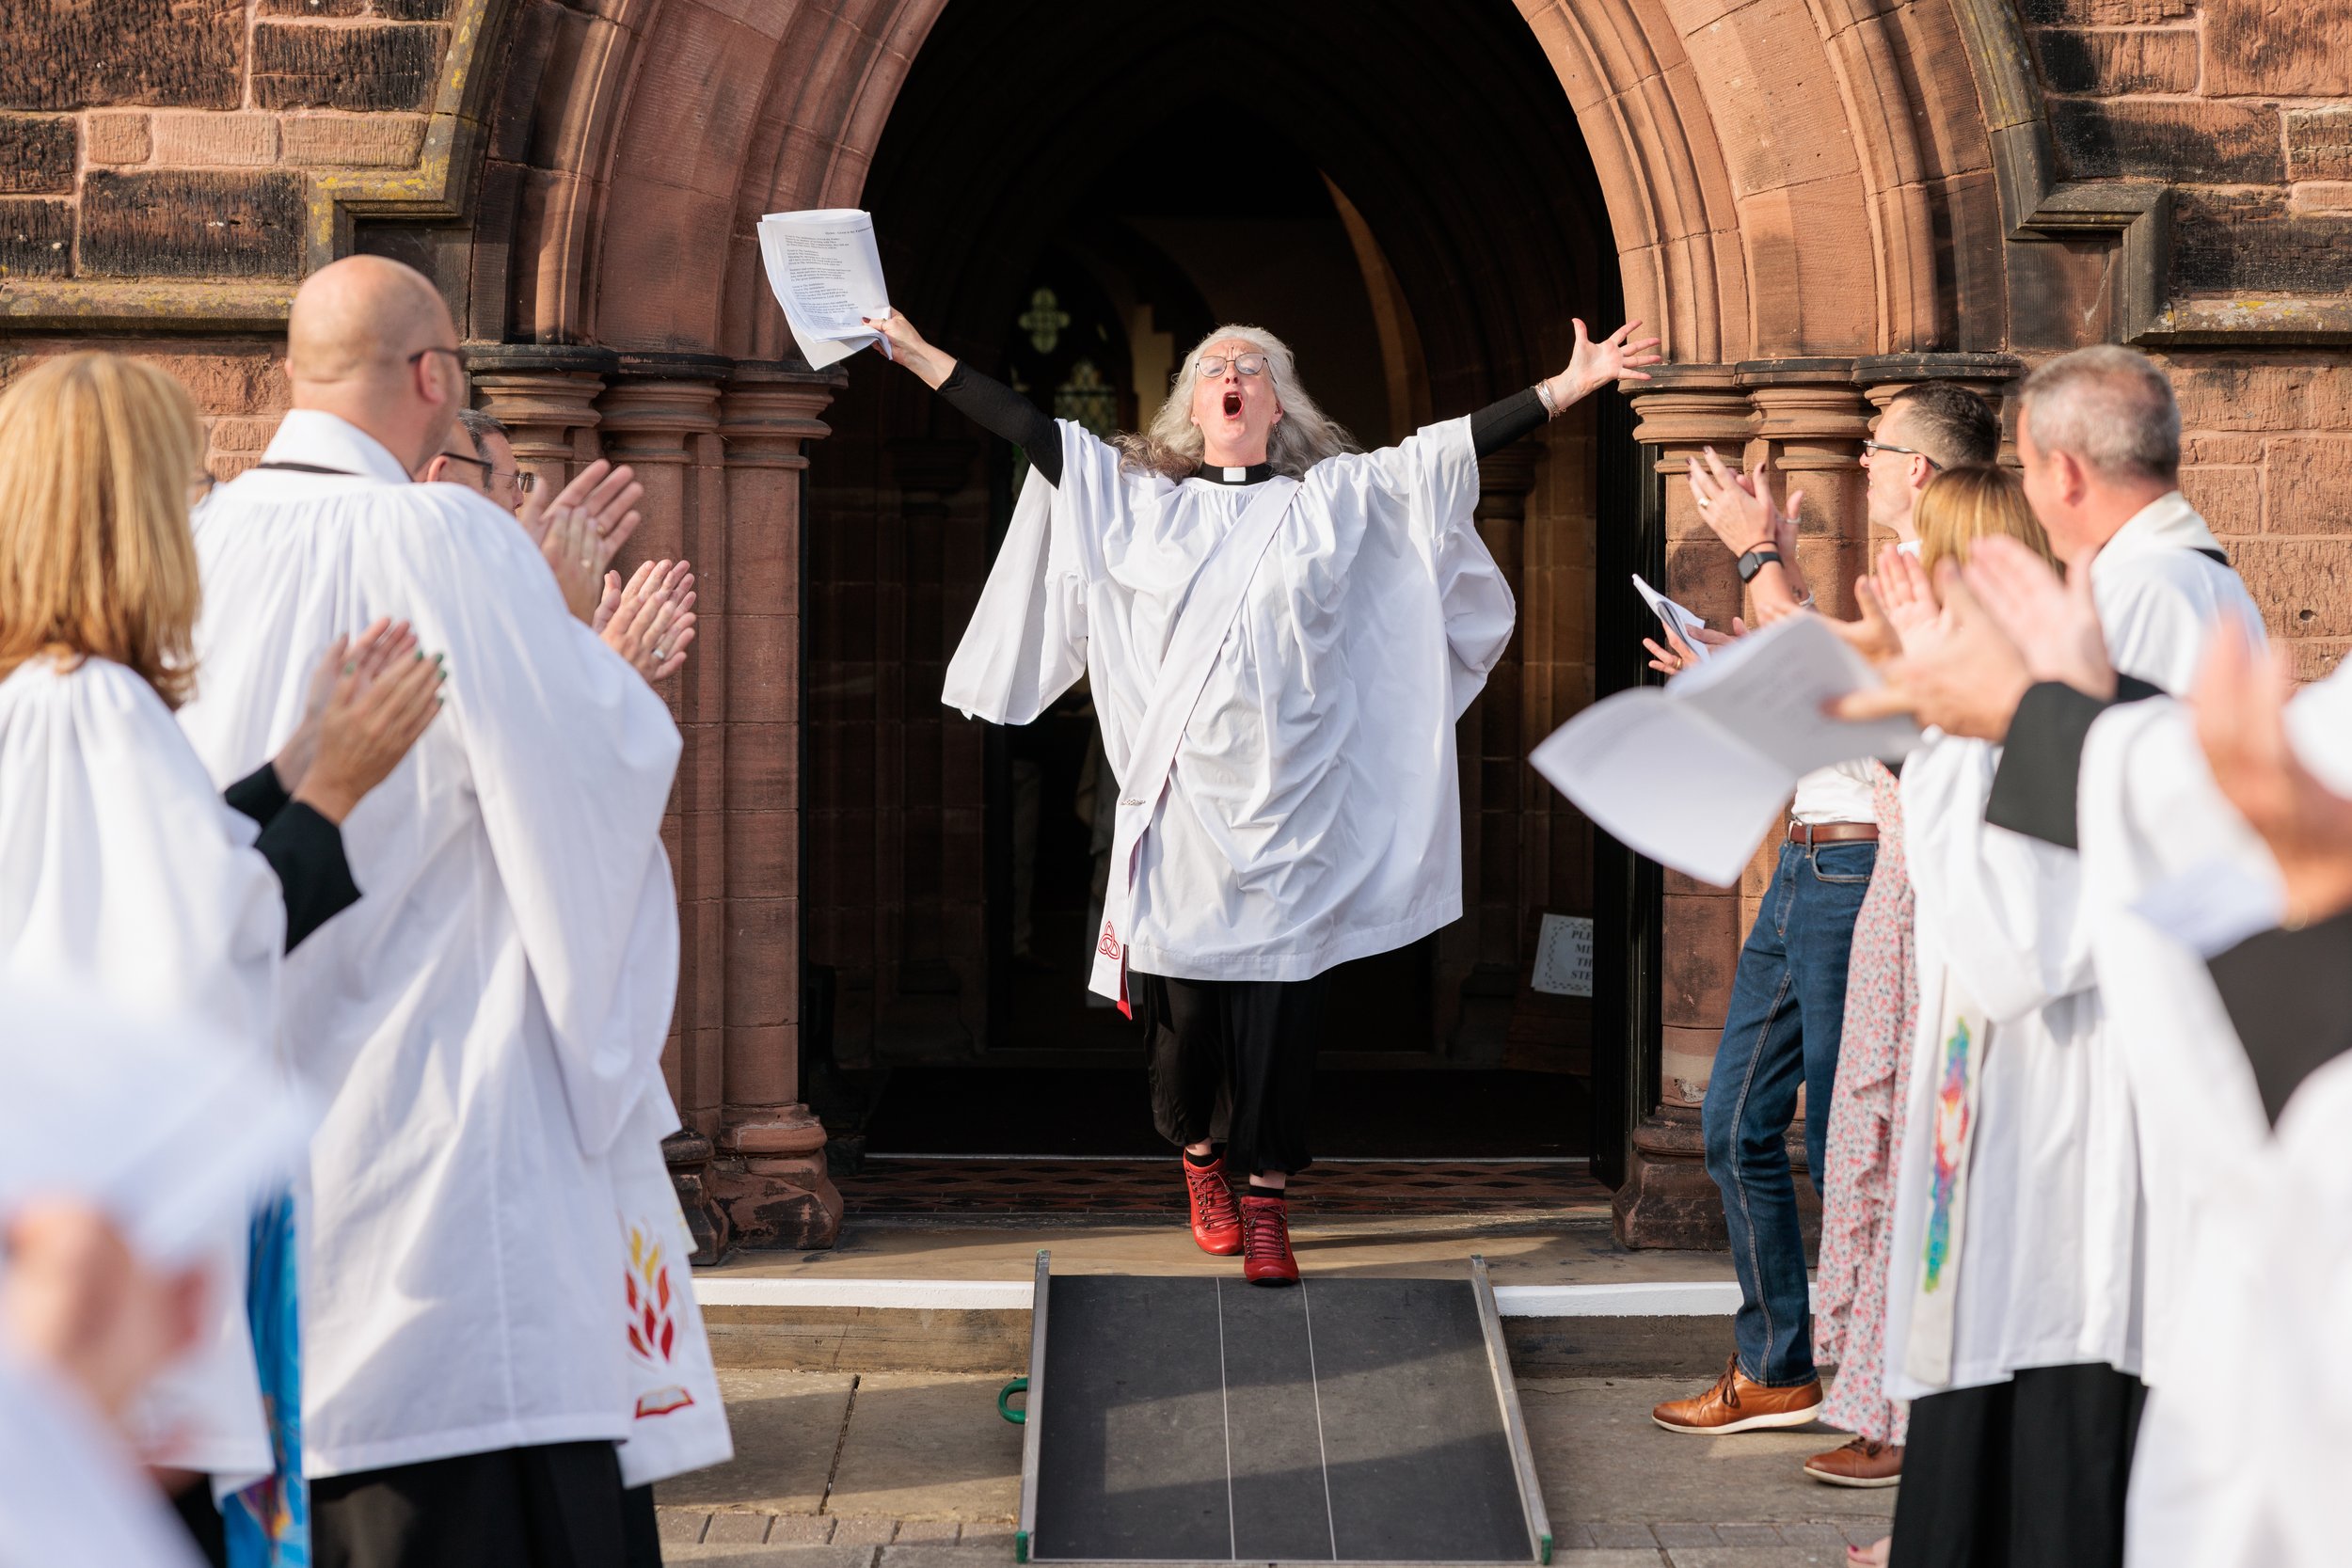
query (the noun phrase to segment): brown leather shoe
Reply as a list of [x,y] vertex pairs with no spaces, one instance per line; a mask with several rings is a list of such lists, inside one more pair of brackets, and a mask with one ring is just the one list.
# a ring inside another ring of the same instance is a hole
[[1772,1387],[1756,1383],[1740,1370],[1736,1355],[1728,1360],[1724,1373],[1708,1390],[1693,1398],[1661,1403],[1653,1410],[1653,1421],[1665,1430],[1686,1433],[1722,1435],[1749,1431],[1804,1426],[1815,1419],[1823,1399],[1819,1378],[1798,1386]]
[[1810,1457],[1803,1466],[1804,1475],[1830,1485],[1858,1488],[1872,1488],[1897,1485],[1900,1480],[1903,1447],[1858,1436],[1838,1449]]

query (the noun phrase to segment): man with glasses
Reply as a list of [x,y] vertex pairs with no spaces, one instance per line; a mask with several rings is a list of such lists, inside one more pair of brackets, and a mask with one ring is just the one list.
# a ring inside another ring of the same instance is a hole
[[510,513],[519,515],[537,485],[536,475],[521,470],[513,446],[503,426],[490,416],[471,408],[462,408],[442,450],[433,454],[414,475],[421,483],[456,483],[481,493]]
[[[1849,959],[1856,919],[1876,864],[1878,832],[1869,762],[1824,768],[1800,780],[1771,888],[1742,949],[1701,1114],[1708,1167],[1721,1191],[1742,1301],[1733,1323],[1737,1349],[1718,1381],[1700,1395],[1658,1405],[1653,1419],[1670,1431],[1713,1435],[1805,1425],[1816,1418],[1824,1398],[1813,1359],[1809,1283],[1785,1135],[1804,1085],[1808,1176],[1819,1193],[1826,1163],[1827,1127],[1843,1030]],[[1981,398],[1952,383],[1927,382],[1907,388],[1891,401],[1863,450],[1869,524],[1915,547],[1913,514],[1918,495],[1940,470],[1995,459],[2001,433],[1996,414]],[[1702,516],[1736,558],[1761,618],[1812,604],[1794,548],[1794,496],[1785,515],[1762,493],[1761,467],[1745,477],[1728,472],[1710,451],[1706,468],[1693,463],[1690,479]],[[1808,1461],[1807,1473],[1836,1485],[1891,1485],[1900,1474],[1901,1447],[1862,1440]],[[1680,650],[1658,650],[1661,670],[1680,668]]]
[[[298,718],[315,650],[385,614],[411,620],[422,646],[446,650],[448,714],[343,826],[352,878],[370,895],[309,940],[283,973],[282,1045],[290,1068],[324,1107],[301,1180],[302,1422],[315,1560],[404,1568],[621,1568],[628,1548],[655,1553],[650,1507],[625,1503],[622,1442],[634,1429],[633,1364],[623,1331],[625,1251],[615,1187],[661,1170],[660,1138],[678,1125],[659,1068],[676,990],[677,911],[660,831],[681,743],[667,707],[545,582],[542,551],[481,494],[411,479],[449,444],[467,390],[451,315],[427,278],[396,261],[362,254],[320,269],[294,296],[286,357],[294,402],[260,465],[216,490],[194,523],[205,600],[196,640],[207,679],[180,717],[199,755],[223,782],[250,772]],[[625,510],[635,488],[596,464],[583,479]]]

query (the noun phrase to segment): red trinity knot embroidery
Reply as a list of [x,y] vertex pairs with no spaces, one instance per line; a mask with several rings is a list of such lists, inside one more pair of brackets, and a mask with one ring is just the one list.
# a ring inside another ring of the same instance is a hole
[[1102,956],[1115,958],[1120,957],[1120,948],[1111,923],[1106,920],[1098,946],[1098,951]]

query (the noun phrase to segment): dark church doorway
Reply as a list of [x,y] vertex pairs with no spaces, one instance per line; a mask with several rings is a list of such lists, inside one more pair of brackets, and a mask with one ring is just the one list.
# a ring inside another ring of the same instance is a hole
[[[1369,448],[1519,389],[1566,360],[1572,315],[1613,326],[1621,297],[1605,211],[1563,87],[1509,0],[1429,8],[1403,0],[1337,0],[1143,12],[1069,0],[956,0],[926,38],[882,135],[866,185],[896,300],[933,341],[1024,390],[1049,412],[1105,433],[1148,422],[1184,351],[1220,322],[1252,322],[1286,338],[1315,396]],[[831,1006],[817,1053],[879,1087],[857,1109],[873,1152],[1107,1155],[1150,1151],[1135,1026],[1084,991],[1107,848],[1104,771],[1083,686],[1036,725],[999,731],[939,708],[940,680],[1023,479],[1021,462],[905,377],[856,361],[810,468],[808,957]],[[1648,920],[1628,900],[1625,865],[1523,763],[1528,748],[1600,690],[1639,677],[1630,649],[1597,649],[1597,592],[1652,563],[1626,486],[1646,483],[1623,409],[1597,409],[1606,395],[1483,466],[1479,526],[1520,598],[1520,633],[1461,728],[1465,918],[1409,948],[1348,966],[1333,991],[1325,1142],[1361,1157],[1573,1159],[1616,1152],[1629,1020],[1623,931],[1599,932],[1594,997],[1540,992],[1532,982],[1545,916]]]

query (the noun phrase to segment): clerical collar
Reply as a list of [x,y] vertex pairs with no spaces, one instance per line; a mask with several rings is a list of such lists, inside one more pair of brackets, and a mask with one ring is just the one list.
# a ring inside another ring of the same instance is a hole
[[1245,467],[1221,467],[1203,464],[1197,468],[1194,476],[1213,483],[1237,486],[1261,483],[1276,476],[1269,462]]

